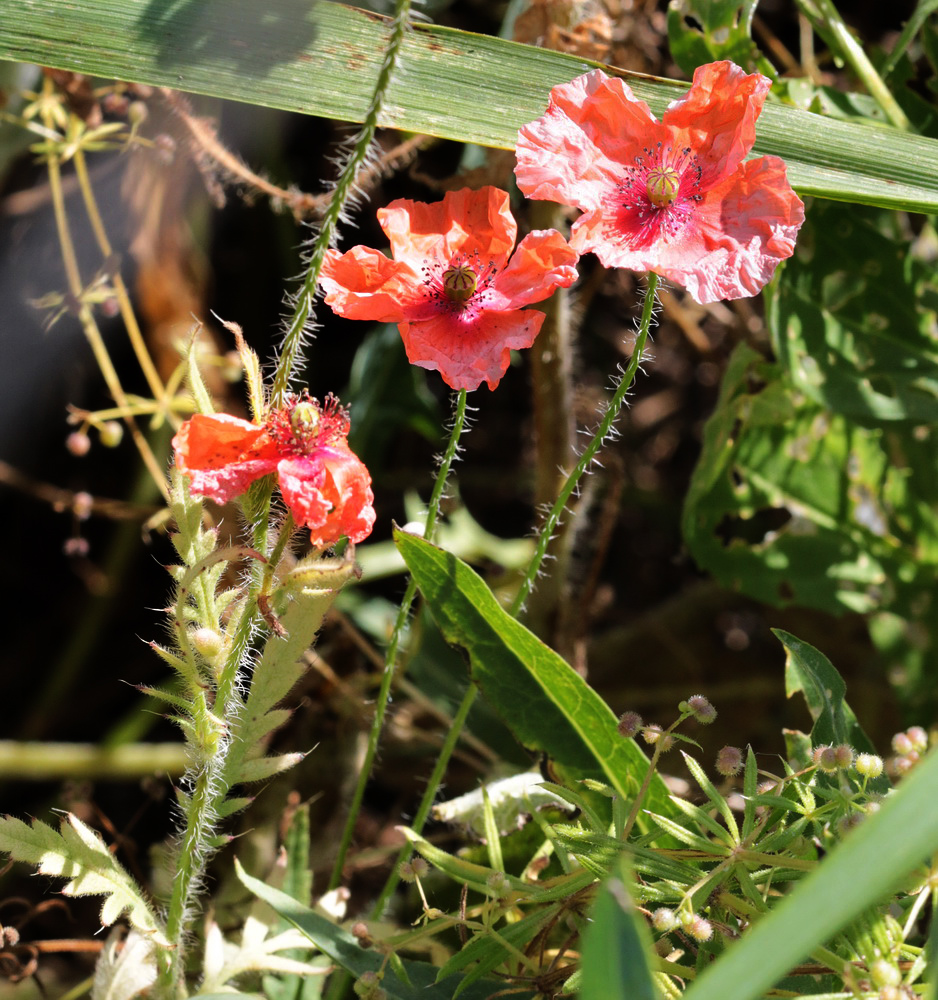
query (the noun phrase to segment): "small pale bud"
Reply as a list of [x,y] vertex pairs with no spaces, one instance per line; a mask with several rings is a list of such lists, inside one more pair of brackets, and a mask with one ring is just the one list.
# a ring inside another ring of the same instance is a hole
[[902,978],[900,970],[893,964],[884,958],[879,958],[872,963],[869,968],[870,976],[874,984],[878,989],[887,986],[896,987],[900,985]]
[[928,749],[928,735],[924,728],[920,726],[913,726],[906,731],[906,735],[911,742],[914,749],[921,753]]
[[212,628],[202,627],[191,632],[191,640],[195,649],[207,660],[214,660],[222,651],[224,644],[222,636]]
[[130,103],[127,108],[127,117],[132,124],[140,124],[145,121],[148,116],[148,106],[142,101],[137,100]]
[[72,510],[76,518],[81,521],[87,520],[92,515],[94,501],[92,495],[84,491],[80,491],[74,495],[72,502]]
[[399,870],[399,874],[401,879],[406,882],[411,883],[423,876],[429,871],[429,867],[427,863],[423,858],[418,856],[409,861],[402,863]]
[[668,932],[674,929],[678,924],[675,912],[668,908],[657,908],[652,915],[652,925],[655,930],[662,932]]
[[845,769],[850,767],[853,763],[855,754],[852,747],[846,744],[838,744],[833,749],[833,755],[834,761],[838,769]]
[[869,778],[877,778],[883,773],[884,765],[882,758],[872,754],[862,753],[856,756],[854,764],[855,769],[861,776]]
[[501,872],[493,872],[486,880],[486,885],[497,898],[502,898],[510,891],[510,883],[505,873]]
[[906,733],[898,733],[893,736],[891,743],[893,751],[897,754],[907,754],[915,749],[913,742]]
[[716,758],[715,767],[718,773],[726,777],[732,776],[738,774],[742,768],[743,764],[743,757],[742,750],[736,747],[730,746],[725,746],[718,753]]
[[643,738],[648,745],[658,745],[661,753],[666,753],[673,747],[674,741],[673,735],[669,733],[665,733],[661,726],[652,724],[645,727],[642,733]]
[[694,915],[685,927],[686,932],[692,937],[699,942],[706,942],[713,936],[713,928],[711,922],[698,915]]
[[819,746],[813,749],[813,761],[818,768],[828,773],[834,773],[839,769],[836,760],[834,747],[830,746]]
[[712,723],[717,718],[717,711],[705,696],[701,695],[694,695],[688,699],[681,707],[682,711],[689,711],[698,722],[705,725]]
[[367,949],[371,947],[373,942],[369,929],[366,923],[362,921],[358,921],[351,926],[351,933],[356,939],[360,947]]
[[892,765],[895,772],[900,777],[909,773],[920,760],[920,754],[913,750],[906,754],[895,758]]
[[88,435],[83,432],[78,431],[70,433],[66,439],[66,447],[74,456],[81,457],[87,454],[91,447],[91,441]]
[[120,443],[123,437],[123,427],[118,421],[106,421],[99,429],[99,438],[101,442],[105,447],[112,448],[117,447]]
[[86,539],[79,537],[72,537],[63,542],[63,551],[66,556],[72,558],[84,558],[90,553],[90,545]]
[[617,729],[620,734],[626,738],[633,738],[639,733],[643,725],[643,721],[640,715],[633,711],[626,711],[620,717]]

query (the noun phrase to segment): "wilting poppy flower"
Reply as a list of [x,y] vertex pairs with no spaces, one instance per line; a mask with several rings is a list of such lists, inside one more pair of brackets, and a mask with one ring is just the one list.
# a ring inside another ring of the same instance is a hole
[[779,262],[793,254],[795,238],[804,218],[804,206],[788,184],[783,160],[770,155],[744,162],[755,140],[755,126],[771,82],[759,74],[749,75],[728,61],[698,67],[688,95],[670,104],[660,123],[623,81],[597,70],[552,89],[547,114],[519,130],[516,173],[519,188],[531,198],[555,201],[584,210],[573,226],[570,244],[581,252],[593,251],[605,266],[654,272],[682,286],[700,303],[754,295],[768,282]]
[[389,239],[392,257],[360,245],[343,254],[328,250],[320,278],[327,305],[344,318],[398,323],[410,363],[440,372],[445,382],[454,389],[476,389],[484,379],[493,390],[510,364],[510,349],[530,348],[544,320],[544,313],[520,308],[548,297],[556,287],[567,287],[575,281],[578,255],[556,230],[531,232],[512,253],[517,232],[506,192],[491,186],[475,191],[467,189],[447,193],[442,202],[430,204],[398,199],[377,212],[379,223]]
[[365,466],[347,446],[348,414],[331,395],[321,404],[304,392],[300,397],[290,397],[282,408],[272,410],[262,425],[224,414],[209,415],[197,414],[183,424],[173,440],[177,467],[190,478],[190,491],[223,504],[244,493],[252,482],[275,471],[279,488],[297,523],[308,526],[313,545],[326,548],[345,536],[358,543],[370,534],[375,518],[370,476]]

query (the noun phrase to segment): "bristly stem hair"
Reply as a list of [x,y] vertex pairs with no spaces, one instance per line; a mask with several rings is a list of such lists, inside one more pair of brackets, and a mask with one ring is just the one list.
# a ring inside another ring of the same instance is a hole
[[[385,654],[384,670],[376,704],[367,750],[359,774],[329,885],[330,890],[339,886],[347,853],[351,844],[355,823],[377,751],[392,683],[396,672],[398,648],[407,623],[417,587],[411,576],[400,605],[392,633]],[[438,470],[429,502],[423,537],[428,540],[432,540],[439,514],[440,505],[452,464],[459,450],[459,440],[465,425],[467,402],[467,390],[463,389],[456,395],[454,416],[449,440]],[[462,729],[462,720],[457,717],[453,726],[457,733]]]
[[[563,485],[557,499],[541,525],[535,551],[518,591],[510,607],[510,613],[517,617],[535,580],[553,534],[570,498],[604,442],[613,430],[615,422],[640,366],[650,331],[654,314],[658,276],[650,272],[647,276],[647,288],[633,353],[602,419],[577,464]],[[420,835],[443,779],[449,759],[456,746],[466,719],[478,694],[478,687],[470,683],[456,712],[410,828]],[[400,852],[395,865],[372,911],[372,919],[379,919],[398,882],[401,865],[413,854],[413,845],[407,844]]]
[[272,388],[272,405],[281,405],[299,365],[303,342],[313,310],[318,281],[326,252],[333,244],[347,204],[354,191],[357,175],[368,160],[378,125],[378,118],[397,65],[410,20],[412,0],[397,0],[384,60],[375,88],[372,101],[361,130],[338,176],[331,201],[323,214],[318,233],[309,256],[303,284],[295,296],[293,313],[283,341]]

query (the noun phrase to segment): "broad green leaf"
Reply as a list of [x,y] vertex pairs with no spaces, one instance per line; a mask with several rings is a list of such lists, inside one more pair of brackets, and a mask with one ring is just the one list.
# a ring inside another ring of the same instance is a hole
[[[0,58],[31,62],[354,122],[363,121],[370,105],[390,31],[388,18],[326,1],[283,0],[272,6],[249,0],[72,0],[64,18],[60,0],[5,0],[0,29]],[[596,64],[564,54],[438,26],[415,25],[409,34],[379,125],[506,149],[513,148],[518,127],[544,113],[550,88],[593,68]],[[911,134],[828,119],[781,105],[769,105],[760,118],[755,152],[779,154],[787,161],[789,179],[799,193],[923,212],[938,211],[938,142]],[[635,92],[658,115],[687,85],[624,73]]]
[[590,914],[590,925],[584,937],[581,968],[582,974],[579,996],[582,1000],[659,1000],[660,995],[652,977],[650,958],[655,952],[645,921],[639,914],[622,879],[613,877],[600,889]]
[[[469,654],[471,677],[526,748],[545,753],[572,779],[592,778],[607,781],[623,799],[632,799],[648,765],[647,758],[633,741],[622,738],[616,730],[617,721],[610,708],[565,661],[504,610],[479,575],[455,556],[407,533],[395,531],[395,541],[446,639]],[[646,804],[649,808],[668,814],[673,812],[665,785],[657,775],[651,783]]]
[[770,295],[767,319],[775,353],[795,387],[822,406],[861,422],[907,420],[938,422],[938,334],[936,330],[938,286],[933,265],[909,254],[908,235],[897,231],[892,215],[820,202],[813,205],[799,236],[798,250]]
[[[846,684],[829,659],[811,645],[780,629],[771,629],[786,650],[785,682],[787,698],[802,691],[814,724],[811,734],[814,744],[847,744],[864,753],[876,753],[875,748],[858,722],[854,713],[846,701]],[[880,790],[885,792],[889,786],[887,781]]]
[[101,922],[108,927],[124,914],[134,927],[159,944],[169,945],[161,923],[135,881],[110,852],[99,835],[70,813],[61,825],[60,832],[37,819],[29,825],[13,817],[0,817],[0,850],[9,854],[12,859],[36,865],[40,873],[70,879],[61,891],[68,896],[101,895],[105,896],[100,915]]
[[759,71],[771,77],[776,75],[751,38],[751,25],[757,0],[671,0],[668,6],[667,25],[670,52],[677,65],[690,76],[699,65],[728,58],[748,71]]
[[744,935],[711,964],[684,994],[684,1000],[756,1000],[862,911],[885,900],[901,881],[938,848],[938,798],[934,791],[938,778],[938,754],[932,752],[905,778],[897,790],[884,801],[879,811],[865,819],[769,914],[759,919]]
[[925,428],[913,435],[881,428],[864,428],[807,400],[793,388],[784,373],[743,344],[731,358],[716,409],[706,426],[703,451],[690,486],[683,515],[683,532],[695,560],[725,585],[772,604],[799,603],[836,613],[887,609],[913,617],[925,616],[931,607],[935,569],[938,564],[938,473],[932,430]]
[[[236,859],[235,864],[237,876],[246,888],[273,908],[277,914],[303,933],[310,942],[353,976],[358,978],[367,971],[378,972],[385,969],[385,957],[377,951],[362,948],[357,939],[313,910],[284,893],[247,874]],[[387,993],[388,1000],[450,1000],[462,977],[452,977],[441,983],[436,983],[437,968],[430,964],[402,959],[410,983],[404,983],[389,967],[385,972],[381,985]],[[494,981],[481,981],[470,986],[461,993],[465,1000],[485,1000],[501,986]],[[531,1000],[532,993],[517,994],[519,1000]]]

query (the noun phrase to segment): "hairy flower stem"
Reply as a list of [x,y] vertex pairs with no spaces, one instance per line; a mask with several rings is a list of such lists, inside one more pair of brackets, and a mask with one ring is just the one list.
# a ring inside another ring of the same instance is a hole
[[334,242],[339,222],[360,170],[365,165],[378,125],[378,117],[398,61],[409,23],[412,0],[397,0],[384,60],[375,88],[371,104],[356,142],[341,170],[328,206],[324,212],[313,248],[308,260],[304,282],[295,299],[294,312],[285,335],[272,387],[272,404],[279,407],[282,403],[296,370],[305,332],[312,312],[319,277],[326,252]]
[[631,387],[642,358],[650,330],[655,302],[658,276],[650,271],[647,276],[647,289],[639,328],[632,355],[600,424],[573,470],[567,478],[554,504],[540,529],[534,554],[510,608],[511,613],[516,616],[520,612],[537,576],[551,540],[568,502],[612,428],[618,416],[625,398]]
[[[353,796],[329,885],[330,890],[336,888],[341,880],[346,856],[352,840],[355,821],[358,815],[377,751],[391,687],[396,671],[398,650],[416,592],[416,584],[411,576],[408,582],[385,654],[384,670],[367,749]],[[458,451],[459,439],[464,428],[467,403],[467,390],[462,389],[456,397],[455,410],[450,437],[438,470],[429,502],[423,537],[428,540],[432,540],[439,514],[440,504],[452,464]],[[462,728],[462,720],[456,719],[451,730],[458,735]]]
[[[535,552],[519,591],[510,608],[510,614],[517,616],[537,574],[552,534],[570,497],[613,426],[640,364],[650,330],[654,309],[658,276],[650,272],[647,277],[648,285],[637,337],[630,361],[610,402],[604,417],[576,466],[565,482],[555,503],[541,529]],[[454,717],[438,756],[435,767],[410,827],[417,833],[421,833],[466,720],[478,694],[478,688],[470,683]],[[398,882],[400,866],[411,857],[414,849],[409,844],[402,849],[392,872],[379,897],[373,911],[373,918],[378,919]],[[650,772],[646,780],[650,782]]]

